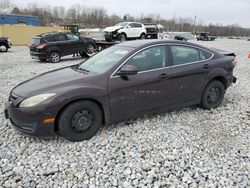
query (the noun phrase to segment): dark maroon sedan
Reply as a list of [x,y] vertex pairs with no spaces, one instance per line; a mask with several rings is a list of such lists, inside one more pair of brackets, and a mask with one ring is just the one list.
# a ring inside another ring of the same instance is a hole
[[20,131],[30,135],[43,136],[51,136],[57,133],[73,141],[79,141],[90,138],[95,135],[102,124],[107,124],[117,122],[147,114],[158,113],[168,110],[186,106],[199,104],[206,109],[216,108],[220,105],[223,99],[225,91],[231,83],[237,81],[232,72],[236,64],[234,54],[230,53],[226,54],[191,43],[175,41],[155,40],[128,41],[109,48],[80,64],[51,71],[24,82],[20,84],[11,91],[5,112],[6,118],[9,118],[12,124]]

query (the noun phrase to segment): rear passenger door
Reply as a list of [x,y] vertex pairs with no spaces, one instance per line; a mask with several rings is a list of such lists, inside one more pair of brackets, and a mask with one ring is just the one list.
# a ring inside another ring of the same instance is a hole
[[61,55],[67,55],[67,53],[68,53],[70,49],[69,50],[69,46],[66,35],[63,33],[59,34],[54,36],[54,43],[57,48],[59,48]]
[[175,103],[179,103],[192,104],[200,101],[201,96],[203,92],[203,88],[205,81],[207,73],[208,75],[209,65],[210,67],[209,59],[211,59],[212,55],[210,52],[198,48],[193,46],[173,44],[169,46],[172,61],[172,65],[171,69],[172,75],[171,75],[173,86],[173,90],[175,97]]
[[141,36],[142,32],[142,24],[136,23],[134,23],[135,31],[135,37],[139,38]]

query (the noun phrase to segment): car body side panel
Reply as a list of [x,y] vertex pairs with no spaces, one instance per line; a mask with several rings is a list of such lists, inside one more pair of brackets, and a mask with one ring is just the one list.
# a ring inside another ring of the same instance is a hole
[[113,78],[110,78],[108,82],[108,87],[110,95],[110,106],[112,118],[117,121],[134,117],[146,114],[151,111],[155,112],[159,112],[163,109],[167,109],[169,104],[171,105],[173,96],[171,88],[171,82],[166,78],[162,78],[158,77],[162,74],[170,75],[170,69],[167,68],[154,71],[144,72],[140,73],[136,75],[121,77],[118,76]]

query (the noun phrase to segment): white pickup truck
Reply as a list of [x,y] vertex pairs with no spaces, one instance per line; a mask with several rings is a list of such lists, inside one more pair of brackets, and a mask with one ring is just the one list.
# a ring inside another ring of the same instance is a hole
[[104,36],[106,41],[109,42],[116,40],[119,40],[124,41],[128,39],[146,39],[146,30],[145,26],[141,23],[135,22],[122,22],[117,24],[114,26],[108,27],[104,29]]

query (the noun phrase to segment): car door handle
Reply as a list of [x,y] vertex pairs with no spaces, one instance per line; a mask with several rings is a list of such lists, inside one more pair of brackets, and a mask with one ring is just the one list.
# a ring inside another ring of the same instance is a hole
[[164,73],[165,74],[162,74],[158,77],[162,79],[169,77],[168,76],[168,75]]
[[202,66],[204,67],[202,68],[206,69],[210,67],[208,64],[206,64]]

